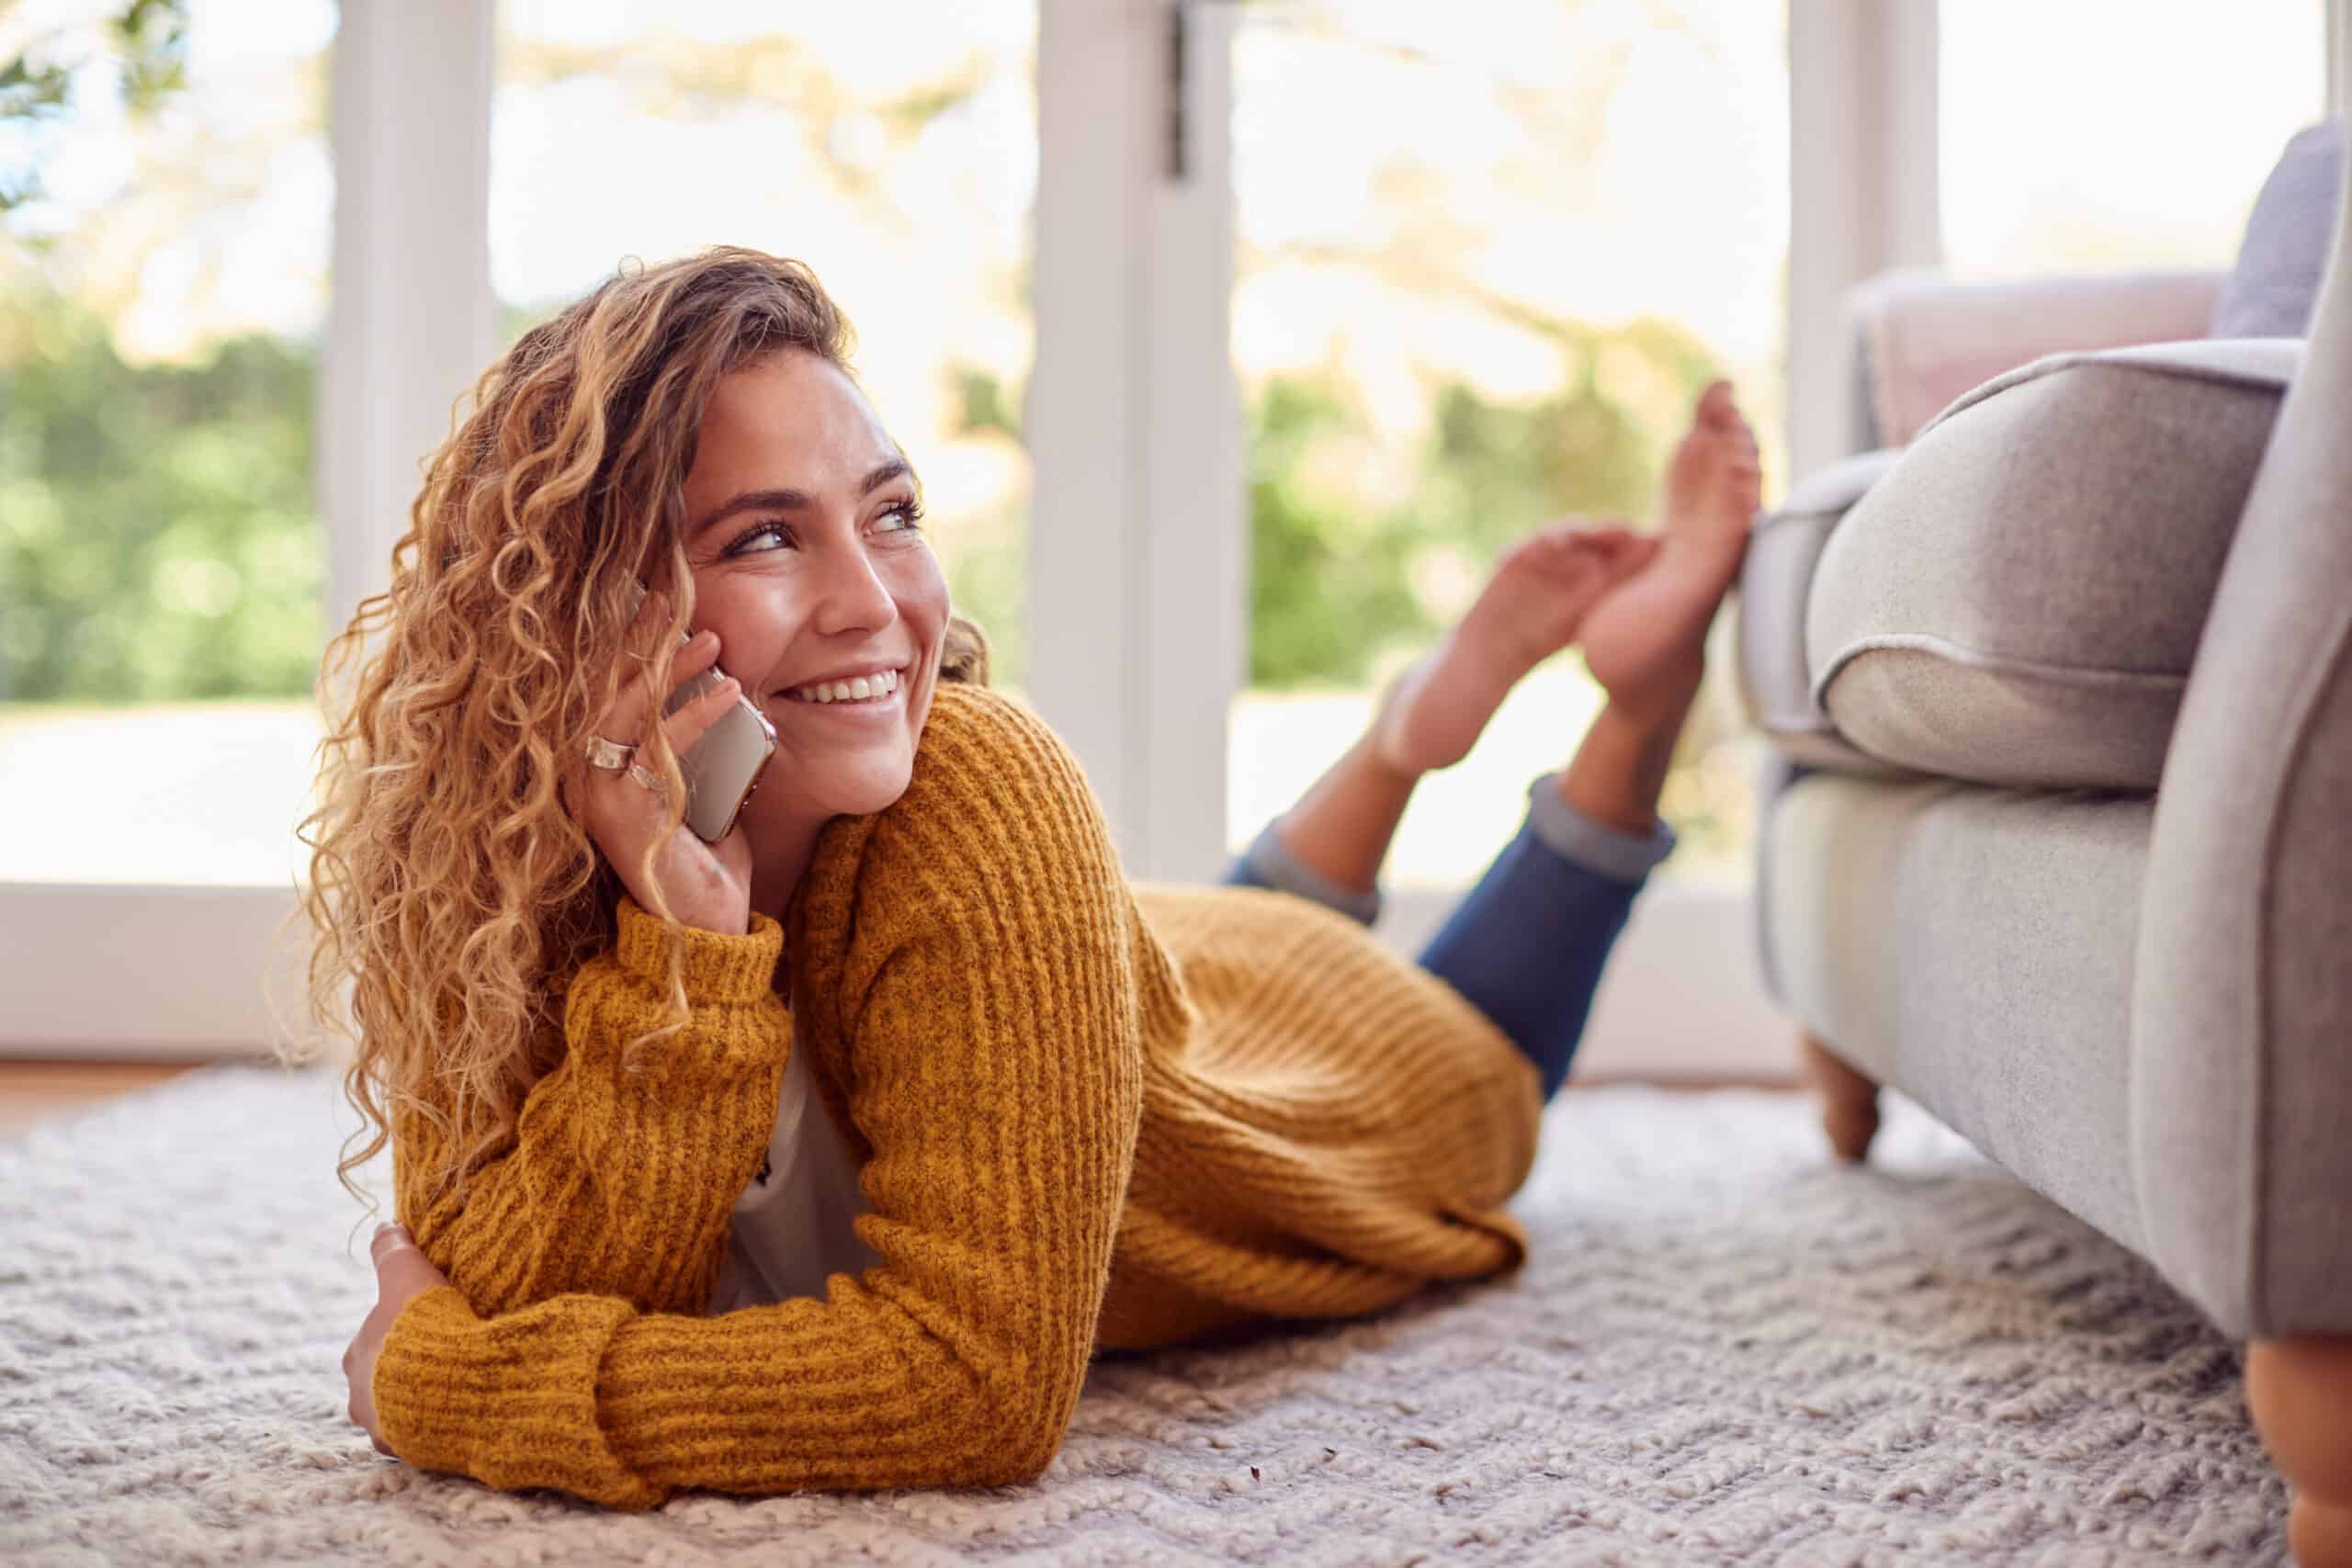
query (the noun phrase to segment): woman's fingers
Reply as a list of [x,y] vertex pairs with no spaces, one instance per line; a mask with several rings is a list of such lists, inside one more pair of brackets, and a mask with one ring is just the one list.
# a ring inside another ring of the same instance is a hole
[[380,1224],[371,1242],[371,1257],[380,1276],[389,1269],[394,1266],[403,1253],[414,1253],[421,1256],[405,1226],[395,1224]]
[[[639,745],[649,729],[649,716],[655,707],[651,700],[651,662],[638,663],[638,657],[625,648],[620,657],[627,668],[616,701],[597,728],[596,733],[620,746]],[[672,693],[715,664],[720,651],[717,634],[707,629],[691,637],[675,650],[671,669]]]
[[[594,732],[616,745],[633,748],[642,746],[650,732],[649,716],[655,708],[650,696],[651,665],[636,665],[634,656],[625,650],[621,657],[632,664],[614,705]],[[724,700],[716,701],[718,689],[666,716],[662,722],[673,752],[684,753],[724,710],[734,691],[730,685]],[[714,666],[721,650],[716,633],[705,629],[680,646],[673,656],[671,672],[673,696],[688,682],[701,677]],[[627,769],[603,770],[610,779],[627,779]]]
[[[662,724],[673,755],[683,759],[734,702],[741,691],[740,682],[730,677],[721,677],[712,686],[664,718]],[[659,800],[625,769],[607,773],[605,777],[624,784],[642,798],[650,814],[658,810]],[[699,668],[685,677],[689,680],[705,672]],[[695,661],[707,668],[710,660],[705,657]],[[680,663],[685,664],[683,649]]]
[[414,1244],[404,1227],[393,1225],[379,1228],[370,1247],[379,1276],[379,1304],[401,1303],[415,1295],[447,1282],[446,1277]]
[[710,689],[663,721],[673,751],[682,757],[707,732],[730,707],[741,692],[740,682],[732,677],[724,677]]
[[[616,699],[600,725],[600,732],[620,744],[633,744],[643,732],[650,707],[650,678],[651,652],[668,622],[669,602],[665,593],[649,594],[623,637],[623,646],[616,657],[618,676]],[[673,660],[673,680],[685,678],[687,655],[700,651],[698,637],[680,645]]]
[[618,678],[616,697],[599,719],[593,733],[623,746],[634,745],[645,729],[646,716],[650,708],[647,666],[640,664],[633,649],[650,641],[646,628],[665,599],[663,595],[649,594],[625,635],[622,648],[616,658]]

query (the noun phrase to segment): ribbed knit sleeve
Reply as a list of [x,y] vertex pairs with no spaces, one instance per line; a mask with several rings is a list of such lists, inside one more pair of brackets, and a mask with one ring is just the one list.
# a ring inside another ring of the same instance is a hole
[[741,1493],[1006,1483],[1035,1479],[1058,1450],[1091,1359],[1142,1111],[1144,1029],[1183,1007],[1167,956],[1141,922],[1098,809],[1074,761],[1042,723],[995,694],[941,686],[908,794],[886,813],[831,824],[796,905],[795,949],[808,953],[794,996],[801,1047],[871,1153],[860,1177],[872,1206],[857,1229],[883,1261],[859,1277],[832,1274],[826,1293],[708,1317],[636,1313],[622,1302],[576,1295],[485,1320],[452,1289],[419,1296],[392,1325],[375,1377],[386,1443],[420,1467],[460,1471],[500,1487],[554,1486],[618,1508],[642,1508],[690,1486]]
[[674,1032],[639,1048],[636,1072],[623,1071],[623,1046],[653,1026],[667,1011],[668,940],[662,921],[623,894],[615,948],[587,962],[573,976],[566,996],[564,1056],[527,1094],[507,1147],[476,1168],[465,1191],[431,1182],[443,1152],[441,1131],[413,1106],[394,1118],[394,1172],[397,1212],[422,1249],[477,1310],[493,1315],[573,1291],[609,1294],[648,1310],[697,1310],[707,1298],[723,1260],[732,1201],[751,1179],[770,1137],[791,1037],[790,1017],[772,985],[785,934],[778,920],[759,914],[741,937],[681,927],[687,1021]]

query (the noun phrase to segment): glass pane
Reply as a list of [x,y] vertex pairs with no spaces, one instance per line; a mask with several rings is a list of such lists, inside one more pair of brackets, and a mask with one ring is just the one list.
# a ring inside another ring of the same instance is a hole
[[1939,10],[1940,199],[1948,265],[1963,277],[2155,267],[2228,267],[2256,195],[2290,136],[2325,112],[2324,9],[2321,0],[2255,0],[2220,11],[2157,11],[2128,0],[2052,6],[2037,0],[1969,0]]
[[[1469,603],[1503,545],[1562,513],[1645,514],[1661,461],[1710,376],[1731,375],[1763,446],[1768,495],[1783,468],[1782,292],[1788,234],[1787,71],[1783,7],[1740,0],[1433,7],[1393,2],[1247,7],[1236,33],[1234,126],[1238,245],[1233,349],[1250,416],[1252,511],[1251,686],[1233,708],[1227,831],[1237,850],[1294,799],[1366,724],[1380,689]],[[1466,885],[1518,828],[1532,777],[1563,764],[1599,703],[1599,691],[1569,652],[1522,682],[1466,761],[1423,781],[1386,866],[1391,886]],[[1712,690],[1694,711],[1663,807],[1686,843],[1676,874],[1747,875],[1750,762],[1719,656]]]
[[1036,171],[1033,5],[778,7],[748,0],[587,5],[573,0],[503,0],[493,115],[491,214],[492,270],[508,335],[605,278],[625,256],[659,261],[719,243],[749,245],[807,262],[854,325],[859,378],[922,479],[933,541],[944,560],[955,604],[990,636],[1000,682],[1018,687],[1024,671],[1023,604],[1030,476],[1017,416],[1034,351],[1028,294],[1030,220]]
[[316,715],[310,696],[323,637],[323,546],[311,486],[312,387],[325,309],[334,188],[324,116],[332,0],[190,0],[183,33],[167,9],[130,39],[115,27],[127,4],[26,4],[0,15],[0,64],[33,85],[0,125],[0,816],[21,829],[0,835],[0,881],[287,884],[307,856],[292,829],[306,807]]

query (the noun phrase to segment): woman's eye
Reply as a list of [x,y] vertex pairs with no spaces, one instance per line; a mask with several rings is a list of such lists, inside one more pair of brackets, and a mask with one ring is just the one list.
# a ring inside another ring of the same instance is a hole
[[739,537],[727,552],[730,555],[744,553],[769,553],[764,551],[748,550],[743,547],[763,536],[773,537],[785,546],[794,542],[787,527],[784,524],[771,522],[758,525]]
[[894,506],[883,513],[877,522],[897,525],[883,530],[887,532],[899,532],[917,531],[923,513],[918,503],[909,501]]

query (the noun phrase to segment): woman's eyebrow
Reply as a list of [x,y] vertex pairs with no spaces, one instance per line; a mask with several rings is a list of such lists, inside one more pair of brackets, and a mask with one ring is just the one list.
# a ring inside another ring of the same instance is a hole
[[[693,538],[726,518],[746,511],[804,511],[816,504],[809,493],[791,487],[742,491],[729,499],[690,527],[687,537]],[[898,478],[913,478],[912,467],[901,457],[883,462],[865,477],[860,488],[861,499]]]

